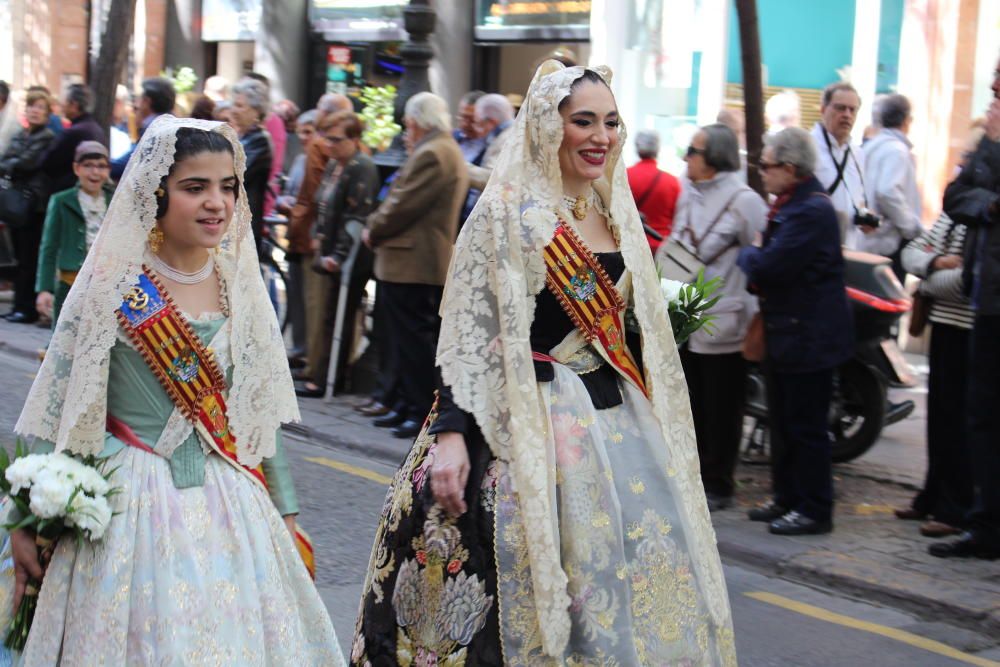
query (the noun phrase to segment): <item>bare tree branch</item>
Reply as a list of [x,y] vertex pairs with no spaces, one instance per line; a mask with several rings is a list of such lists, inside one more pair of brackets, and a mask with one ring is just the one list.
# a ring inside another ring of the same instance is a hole
[[111,124],[117,84],[121,79],[125,67],[128,50],[134,27],[136,0],[111,0],[107,20],[101,37],[100,50],[90,83],[95,95],[94,118],[108,132]]

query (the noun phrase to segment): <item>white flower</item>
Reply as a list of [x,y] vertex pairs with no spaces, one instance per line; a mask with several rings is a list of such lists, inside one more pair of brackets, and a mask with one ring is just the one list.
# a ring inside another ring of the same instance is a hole
[[96,540],[101,538],[109,525],[112,515],[112,511],[108,502],[104,497],[91,497],[81,493],[74,498],[66,518],[67,525],[79,527],[89,539]]
[[12,486],[10,493],[16,496],[22,489],[30,487],[33,483],[39,471],[45,464],[47,455],[31,454],[16,459],[9,466],[6,471],[5,476],[7,480]]
[[64,515],[66,506],[74,490],[72,483],[56,471],[48,468],[43,468],[37,475],[30,489],[30,509],[33,514],[42,519],[56,518]]
[[90,539],[96,539],[103,535],[112,514],[106,495],[111,491],[110,485],[96,469],[64,454],[53,453],[42,455],[29,455],[16,460],[7,468],[6,477],[12,486],[11,493],[16,494],[25,488],[29,489],[29,505],[31,513],[40,519],[65,519],[66,525],[79,527]]
[[88,466],[68,457],[63,457],[65,461],[60,462],[60,473],[73,482],[74,486],[80,485],[87,493],[99,496],[105,495],[110,489],[110,485],[95,468]]
[[688,286],[687,284],[682,282],[665,278],[660,278],[660,287],[668,304],[674,302],[681,302],[681,296],[682,290]]

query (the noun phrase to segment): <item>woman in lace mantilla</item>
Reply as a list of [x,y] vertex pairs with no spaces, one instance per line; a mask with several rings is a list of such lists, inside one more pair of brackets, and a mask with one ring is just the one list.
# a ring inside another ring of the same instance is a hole
[[[34,621],[23,653],[12,656],[17,665],[340,665],[343,661],[332,624],[295,544],[298,507],[280,435],[280,423],[299,418],[277,322],[259,274],[245,190],[239,180],[245,169],[244,153],[233,130],[224,124],[161,116],[147,129],[110,204],[103,225],[66,300],[45,358],[15,430],[33,441],[34,452],[57,451],[106,459],[117,494],[112,521],[101,541],[80,546],[68,539],[59,541],[45,571]],[[3,546],[4,585],[0,586],[0,622],[5,628],[13,607],[14,568],[40,574],[33,550],[18,547],[31,537],[15,530]]]
[[567,68],[550,61],[539,68],[494,174],[458,239],[444,296],[438,358],[441,376],[439,401],[388,491],[366,578],[351,655],[354,665],[577,665],[734,665],[736,661],[728,597],[701,484],[687,392],[658,281],[619,156],[626,137],[609,87],[610,71]]

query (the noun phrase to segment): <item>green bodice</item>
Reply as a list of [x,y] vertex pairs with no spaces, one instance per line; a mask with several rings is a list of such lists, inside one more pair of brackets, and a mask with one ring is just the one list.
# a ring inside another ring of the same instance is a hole
[[[117,341],[111,351],[108,384],[108,412],[129,426],[142,442],[152,447],[156,445],[175,407],[170,398],[139,353],[121,341]],[[280,427],[276,433],[276,454],[262,463],[270,494],[281,515],[298,513],[298,505],[284,449]],[[173,481],[177,488],[200,486],[204,483],[206,455],[196,433],[192,432],[170,455],[169,460]],[[191,320],[191,327],[207,347],[226,320]],[[107,433],[102,457],[112,456],[128,445],[112,435]],[[51,451],[51,443],[36,442],[35,451]],[[232,381],[232,366],[227,371],[227,381]]]

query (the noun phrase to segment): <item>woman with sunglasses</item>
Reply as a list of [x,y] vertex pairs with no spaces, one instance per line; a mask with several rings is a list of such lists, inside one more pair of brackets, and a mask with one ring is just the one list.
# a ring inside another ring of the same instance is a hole
[[697,438],[701,474],[710,510],[723,509],[731,505],[735,487],[733,476],[742,434],[742,409],[745,396],[746,363],[740,351],[750,321],[757,309],[757,299],[747,292],[745,276],[735,263],[740,249],[751,245],[765,225],[767,206],[759,195],[746,185],[740,174],[739,140],[730,128],[721,123],[702,127],[692,139],[685,158],[687,169],[678,203],[673,234],[692,248],[705,264],[705,279],[722,277],[718,303],[707,313],[714,318],[711,332],[703,330],[694,333],[680,353],[690,394]]
[[831,446],[827,420],[833,389],[834,369],[852,356],[854,333],[846,294],[838,218],[830,197],[814,174],[817,157],[815,145],[807,132],[797,128],[789,128],[766,138],[759,168],[766,190],[776,197],[770,210],[762,247],[747,247],[740,251],[738,262],[752,288],[759,296],[765,332],[766,356],[764,362],[771,420],[773,501],[748,513],[751,520],[768,522],[772,534],[793,535],[829,533],[832,529],[833,500]]

